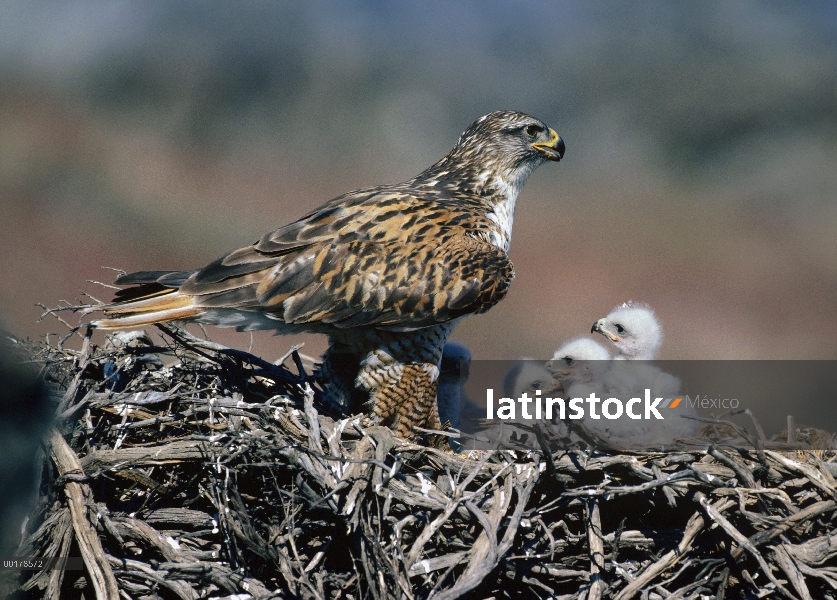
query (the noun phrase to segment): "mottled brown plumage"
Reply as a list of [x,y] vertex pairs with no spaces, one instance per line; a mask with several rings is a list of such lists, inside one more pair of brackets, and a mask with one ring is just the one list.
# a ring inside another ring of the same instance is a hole
[[368,402],[369,415],[405,436],[412,435],[412,425],[439,426],[434,400],[439,360],[447,336],[462,316],[486,311],[505,296],[515,271],[507,256],[516,197],[529,174],[545,160],[561,160],[564,142],[541,121],[515,111],[498,111],[480,118],[464,132],[455,148],[442,160],[409,181],[350,192],[327,203],[294,222],[268,234],[254,244],[232,252],[201,269],[187,272],[141,272],[121,276],[115,283],[134,286],[118,291],[113,303],[103,307],[105,317],[92,323],[103,330],[138,327],[171,320],[186,320],[235,327],[240,330],[275,329],[280,333],[313,332],[329,334],[331,345],[324,358],[323,373],[326,401],[346,409],[356,400]]

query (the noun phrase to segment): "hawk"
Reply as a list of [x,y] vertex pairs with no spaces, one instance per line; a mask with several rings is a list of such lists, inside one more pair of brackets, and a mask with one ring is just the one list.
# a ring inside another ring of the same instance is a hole
[[308,332],[327,334],[330,345],[322,360],[323,401],[342,410],[363,402],[372,421],[387,425],[404,438],[415,436],[413,426],[440,427],[435,395],[442,350],[451,331],[464,316],[487,311],[505,296],[515,272],[508,256],[515,206],[520,189],[534,169],[545,161],[560,161],[566,146],[558,134],[540,120],[516,111],[496,111],[482,117],[469,126],[449,154],[411,180],[392,185],[383,185],[346,193],[246,247],[234,251],[195,271],[147,271],[122,275],[114,283],[128,287],[117,292],[113,302],[102,307],[104,317],[90,324],[104,330],[140,327],[177,319],[247,330],[272,329],[281,334]]

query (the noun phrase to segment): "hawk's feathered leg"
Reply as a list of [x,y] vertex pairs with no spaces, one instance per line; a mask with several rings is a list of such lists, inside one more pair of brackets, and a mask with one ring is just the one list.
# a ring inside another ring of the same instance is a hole
[[337,341],[333,339],[332,344],[324,358],[322,374],[325,393],[324,402],[343,411],[363,405],[371,421],[388,426],[402,437],[410,438],[416,435],[413,427],[417,426],[429,429],[441,429],[436,400],[441,353],[448,336],[457,323],[453,321],[409,333],[372,330]]

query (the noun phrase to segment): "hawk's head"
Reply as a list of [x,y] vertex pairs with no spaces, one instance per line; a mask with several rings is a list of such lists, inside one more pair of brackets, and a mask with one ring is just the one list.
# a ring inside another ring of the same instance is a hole
[[531,161],[539,164],[546,160],[558,161],[563,157],[565,149],[564,142],[555,131],[538,119],[517,111],[495,111],[482,117],[469,126],[462,135],[456,147],[450,154],[473,160],[487,160],[505,166],[514,166]]
[[472,183],[492,185],[496,179],[517,187],[521,186],[533,169],[547,160],[558,161],[564,156],[565,144],[556,132],[538,119],[518,111],[495,111],[478,119],[465,130],[453,150],[443,159],[420,175],[417,179],[455,182],[462,187]]

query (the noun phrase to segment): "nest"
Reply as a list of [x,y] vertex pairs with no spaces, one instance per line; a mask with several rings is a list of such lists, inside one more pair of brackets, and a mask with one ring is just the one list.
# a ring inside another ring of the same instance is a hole
[[316,367],[293,350],[278,365],[207,341],[167,325],[156,342],[144,334],[113,337],[105,347],[95,347],[88,336],[79,351],[58,342],[31,346],[45,378],[59,392],[54,425],[46,439],[38,498],[16,556],[82,556],[85,569],[7,572],[14,598],[356,598],[643,598],[837,598],[837,492],[831,455],[798,454],[710,445],[701,450],[663,454],[558,451],[542,438],[543,451],[501,449],[464,455],[398,439],[386,427],[364,426],[361,416],[328,415],[316,404]]

